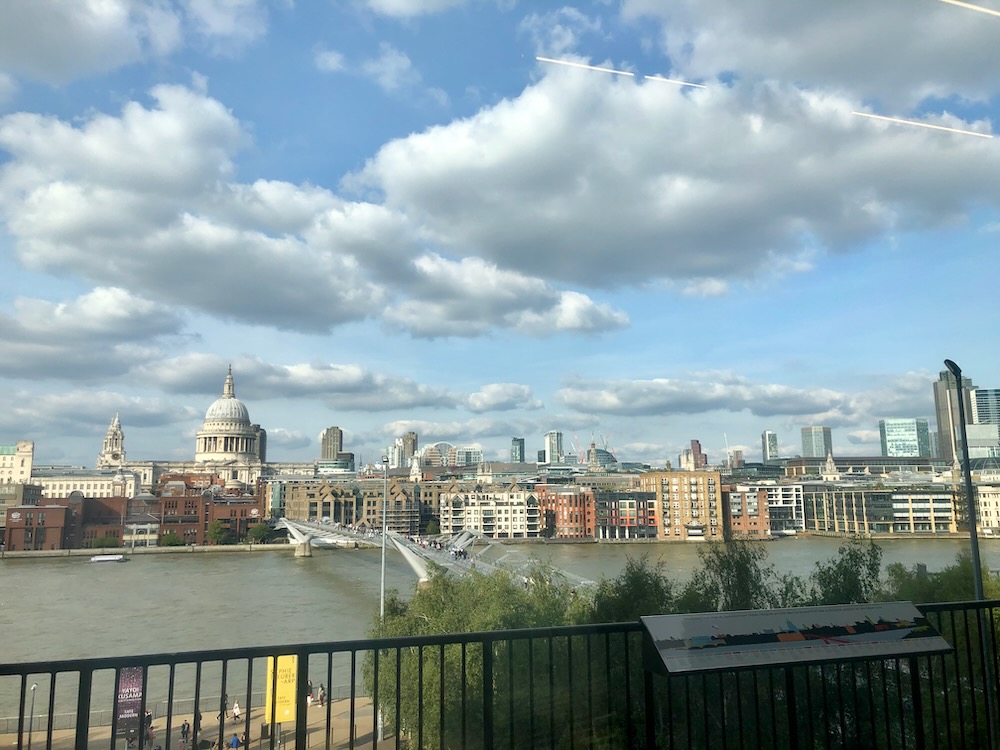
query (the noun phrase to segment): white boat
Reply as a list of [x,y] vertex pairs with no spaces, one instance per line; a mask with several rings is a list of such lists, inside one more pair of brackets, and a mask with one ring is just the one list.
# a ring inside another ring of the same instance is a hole
[[90,558],[90,562],[127,562],[129,559],[125,554],[100,554],[99,555],[95,555]]

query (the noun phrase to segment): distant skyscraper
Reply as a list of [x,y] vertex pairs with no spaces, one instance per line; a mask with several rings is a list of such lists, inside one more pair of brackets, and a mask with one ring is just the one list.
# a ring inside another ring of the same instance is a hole
[[1000,425],[1000,389],[977,389],[972,392],[972,420],[974,424],[989,424]]
[[802,457],[824,458],[832,454],[832,431],[830,427],[820,426],[810,426],[801,429],[802,449]]
[[882,456],[891,457],[923,457],[931,455],[930,435],[928,419],[884,419],[879,421],[879,426]]
[[483,453],[480,448],[472,446],[464,446],[455,449],[455,465],[460,466],[477,466],[483,462]]
[[[956,429],[959,416],[957,394],[957,381],[950,371],[945,370],[940,372],[938,381],[933,383],[933,390],[940,457],[945,461],[954,462],[959,454],[957,447]],[[964,377],[962,379],[965,390],[965,406],[967,422],[971,424],[973,411],[970,391],[976,389],[970,378]]]
[[401,439],[402,443],[401,462],[401,466],[408,466],[412,457],[418,453],[418,436],[416,432],[411,431],[404,434]]
[[522,437],[513,437],[511,445],[511,463],[525,463],[525,439]]
[[702,452],[702,448],[699,440],[691,440],[691,451],[694,468],[696,470],[704,468],[708,463],[708,456]]
[[769,431],[764,431],[761,436],[762,452],[762,460],[764,464],[769,464],[778,460],[779,456],[778,441],[778,437],[776,433]]
[[331,426],[323,431],[321,435],[321,460],[328,461],[332,461],[337,460],[343,448],[343,434],[341,429],[335,426]]
[[551,431],[545,434],[544,450],[545,452],[545,463],[552,464],[562,463],[564,455],[563,446],[563,436],[562,432],[556,431]]

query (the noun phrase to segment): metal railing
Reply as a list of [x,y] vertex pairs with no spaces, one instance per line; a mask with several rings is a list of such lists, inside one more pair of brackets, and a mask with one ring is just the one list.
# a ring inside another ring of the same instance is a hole
[[[924,605],[920,609],[955,649],[946,655],[855,661],[662,677],[644,671],[642,629],[638,622],[294,645],[113,658],[0,665],[0,717],[0,746],[23,748],[176,748],[185,720],[192,730],[183,746],[204,748],[236,738],[258,748],[669,748],[988,748],[990,696],[999,695],[986,687],[998,675],[996,628],[997,602]],[[289,676],[268,668],[269,657],[296,656],[298,669]],[[117,698],[126,674],[139,680],[131,702]],[[281,703],[284,679],[299,701]],[[233,700],[242,706],[238,722],[232,718]]]

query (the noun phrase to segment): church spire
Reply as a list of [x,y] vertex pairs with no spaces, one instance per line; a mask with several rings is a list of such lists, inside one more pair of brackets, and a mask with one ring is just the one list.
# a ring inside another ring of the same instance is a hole
[[223,398],[235,398],[234,384],[231,364],[228,369],[228,373],[225,381],[223,393]]

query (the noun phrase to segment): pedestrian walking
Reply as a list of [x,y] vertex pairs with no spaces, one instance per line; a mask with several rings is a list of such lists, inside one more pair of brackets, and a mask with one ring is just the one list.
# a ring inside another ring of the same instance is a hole
[[320,707],[324,707],[326,698],[326,693],[325,688],[323,683],[321,683],[318,694],[318,700]]
[[235,723],[239,723],[240,719],[241,710],[239,705],[238,700],[234,700],[232,710],[232,716]]
[[181,739],[186,743],[190,735],[190,723],[185,719],[181,726],[180,731]]
[[218,719],[228,718],[228,706],[229,702],[227,693],[223,691],[222,697],[220,703],[220,711],[217,716],[217,720]]
[[311,707],[313,699],[314,692],[313,683],[309,679],[307,686],[307,693],[306,697],[307,707]]
[[234,733],[231,739],[228,744],[230,748],[240,748],[240,741],[237,735]]

